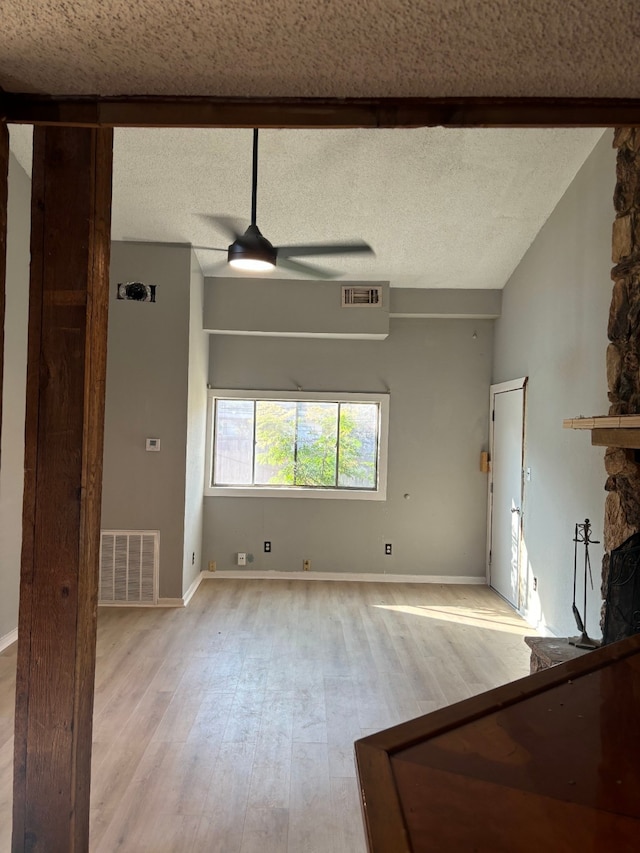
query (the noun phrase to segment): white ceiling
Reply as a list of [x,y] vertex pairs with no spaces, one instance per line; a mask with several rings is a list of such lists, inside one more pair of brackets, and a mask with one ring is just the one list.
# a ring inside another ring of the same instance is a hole
[[[364,239],[375,249],[375,256],[307,259],[341,272],[344,279],[390,281],[393,287],[458,288],[502,288],[600,136],[603,130],[459,130],[434,128],[413,130],[273,130],[260,131],[258,226],[275,245]],[[112,233],[115,240],[144,240],[226,248],[230,241],[201,215],[222,214],[249,220],[252,134],[250,130],[167,130],[128,129],[115,131]],[[198,250],[198,258],[205,274],[230,275],[222,253]],[[28,166],[30,153],[29,130],[21,127],[11,127],[12,146],[23,165]]]
[[0,86],[8,90],[71,94],[173,94],[247,96],[373,97],[392,96],[475,96],[640,97],[640,17],[637,0],[357,0],[73,0],[0,0]]

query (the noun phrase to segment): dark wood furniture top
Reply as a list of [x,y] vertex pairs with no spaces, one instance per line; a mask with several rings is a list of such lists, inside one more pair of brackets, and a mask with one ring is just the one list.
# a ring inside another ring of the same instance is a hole
[[637,849],[640,833],[640,634],[554,667],[356,742],[356,755],[370,853],[423,853],[427,851],[494,853],[566,853]]

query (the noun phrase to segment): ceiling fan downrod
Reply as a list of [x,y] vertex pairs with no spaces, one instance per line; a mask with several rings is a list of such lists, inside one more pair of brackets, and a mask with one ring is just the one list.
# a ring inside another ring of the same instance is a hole
[[252,179],[251,213],[251,225],[255,226],[257,221],[257,191],[258,169],[258,129],[254,127],[253,134],[253,156]]
[[253,129],[253,155],[251,205],[251,223],[242,235],[237,234],[234,241],[228,248],[228,262],[234,267],[241,270],[252,272],[269,272],[276,266],[277,251],[273,246],[261,233],[256,224],[257,214],[258,146],[258,128]]

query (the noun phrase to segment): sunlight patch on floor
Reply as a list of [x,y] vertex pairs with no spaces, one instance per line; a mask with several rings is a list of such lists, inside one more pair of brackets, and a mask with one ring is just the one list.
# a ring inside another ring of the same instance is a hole
[[458,623],[486,629],[525,636],[534,634],[537,632],[516,614],[510,615],[509,614],[488,609],[448,605],[424,606],[375,604],[374,607],[411,615],[419,616],[442,621]]

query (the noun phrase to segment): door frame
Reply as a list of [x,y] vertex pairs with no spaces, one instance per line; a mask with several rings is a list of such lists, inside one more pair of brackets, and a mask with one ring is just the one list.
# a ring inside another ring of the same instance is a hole
[[523,390],[523,426],[520,494],[520,504],[521,510],[519,523],[518,564],[518,593],[516,610],[520,613],[522,602],[522,569],[521,562],[524,507],[524,461],[526,453],[526,404],[528,377],[524,376],[516,379],[491,385],[490,390],[489,423],[489,475],[487,481],[487,526],[486,549],[486,584],[490,587],[493,514],[493,475],[494,425],[495,398],[497,394],[518,390]]

